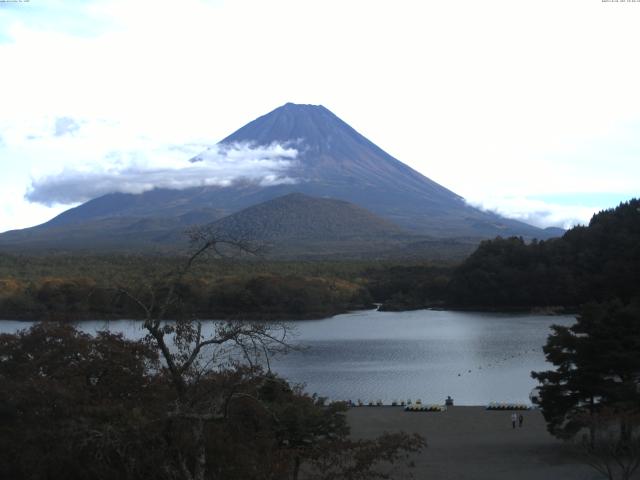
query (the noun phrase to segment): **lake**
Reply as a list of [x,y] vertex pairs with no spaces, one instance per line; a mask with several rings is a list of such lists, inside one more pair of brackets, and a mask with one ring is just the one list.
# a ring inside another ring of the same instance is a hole
[[[442,403],[448,394],[460,405],[483,405],[492,401],[529,403],[528,396],[537,383],[530,377],[530,371],[550,369],[541,350],[553,324],[570,325],[576,320],[573,316],[554,316],[421,310],[404,312],[382,312],[372,310],[348,313],[321,320],[285,322],[295,329],[294,343],[305,348],[274,360],[271,367],[290,381],[305,384],[307,390],[332,399],[390,402],[394,400],[421,399],[423,403]],[[120,320],[111,322],[91,321],[79,323],[81,329],[91,333],[104,328],[124,333],[130,339],[144,336],[140,321]],[[12,332],[29,326],[28,322],[0,321],[0,332]]]

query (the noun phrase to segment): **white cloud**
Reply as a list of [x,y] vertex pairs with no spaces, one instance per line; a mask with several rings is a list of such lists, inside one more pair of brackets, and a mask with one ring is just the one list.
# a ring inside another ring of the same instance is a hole
[[[2,191],[0,198],[0,231],[31,226],[48,220],[70,206],[110,192],[140,193],[155,188],[183,189],[194,186],[223,185],[242,180],[265,184],[289,183],[294,181],[287,177],[286,170],[296,162],[297,150],[292,147],[278,144],[257,148],[251,145],[236,145],[220,150],[216,147],[208,148],[204,139],[135,128],[127,121],[75,117],[64,115],[34,118],[18,118],[13,122],[0,122],[3,143],[0,147],[0,160]],[[200,162],[190,162],[196,155],[200,158]]]
[[605,204],[599,207],[565,204],[559,204],[542,200],[520,197],[491,197],[487,196],[477,200],[467,202],[473,206],[485,210],[495,212],[506,217],[519,220],[543,228],[554,226],[567,229],[577,225],[587,225],[593,214],[609,206]]
[[260,185],[271,185],[295,182],[285,174],[297,157],[297,150],[277,144],[257,148],[250,145],[234,145],[223,148],[213,147],[197,157],[197,161],[190,161],[188,157],[177,157],[184,154],[183,150],[110,152],[100,164],[93,163],[64,168],[61,172],[43,175],[34,179],[26,195],[27,200],[45,205],[80,203],[110,193],[127,193],[138,194],[158,188],[180,190],[195,187],[218,186],[228,186],[238,181],[254,182]]

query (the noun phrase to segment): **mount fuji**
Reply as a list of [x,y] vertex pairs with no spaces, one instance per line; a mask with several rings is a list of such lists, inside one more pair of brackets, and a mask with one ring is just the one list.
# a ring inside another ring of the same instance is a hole
[[[291,194],[303,195],[277,204],[278,215],[286,217],[286,205],[295,205],[296,218],[303,218],[300,212],[301,198],[338,200],[332,203],[308,201],[301,202],[308,208],[306,222],[316,214],[313,208],[322,208],[325,225],[334,216],[341,219],[329,230],[336,239],[352,237],[344,212],[358,212],[357,229],[358,238],[367,239],[366,216],[371,222],[370,236],[378,240],[386,235],[394,238],[392,244],[396,247],[403,234],[410,243],[426,238],[439,241],[456,238],[476,241],[501,235],[543,239],[561,234],[560,229],[542,229],[469,206],[462,197],[424,176],[385,152],[323,106],[288,103],[254,120],[222,140],[216,147],[223,150],[240,144],[256,147],[279,144],[297,150],[297,157],[282,174],[288,181],[261,182],[239,179],[228,185],[192,187],[180,190],[156,189],[139,194],[113,193],[101,196],[62,213],[48,222],[35,227],[0,234],[0,250],[56,249],[71,250],[83,249],[114,250],[171,250],[181,247],[178,233],[191,225],[218,222],[242,230],[241,221],[220,221],[243,210]],[[263,232],[267,237],[285,240],[287,233],[297,229],[289,220],[286,232]],[[255,212],[268,216],[274,209],[264,208],[237,218],[256,218]],[[275,230],[282,224],[265,219],[264,224]],[[206,157],[207,151],[190,160],[197,163]],[[308,229],[309,225],[303,222],[299,229]]]

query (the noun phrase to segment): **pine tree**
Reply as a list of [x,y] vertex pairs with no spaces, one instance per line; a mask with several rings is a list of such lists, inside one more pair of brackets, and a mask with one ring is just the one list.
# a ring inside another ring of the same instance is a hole
[[[581,429],[589,428],[592,444],[597,434],[595,416],[604,410],[618,414],[620,419],[629,418],[640,411],[640,303],[625,305],[616,300],[600,304],[588,304],[582,310],[575,324],[570,327],[554,326],[544,349],[547,360],[556,366],[555,370],[531,373],[533,377],[541,382],[541,407],[550,432],[561,438],[573,438]],[[635,426],[625,421],[620,421],[620,440],[629,439]]]

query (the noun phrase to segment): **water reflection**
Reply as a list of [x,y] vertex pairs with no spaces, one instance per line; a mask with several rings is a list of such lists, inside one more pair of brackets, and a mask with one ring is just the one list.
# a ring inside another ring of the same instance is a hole
[[361,399],[366,402],[379,399],[386,401],[421,398],[423,402],[442,403],[448,394],[455,398],[457,404],[470,405],[486,404],[491,401],[527,402],[529,392],[535,385],[529,372],[548,368],[542,350],[551,324],[570,325],[575,319],[570,316],[549,317],[545,316],[437,311],[383,312],[370,311],[344,315],[316,322],[295,322],[298,333],[297,341],[309,347],[305,352],[291,354],[275,362],[276,370],[291,380],[306,384],[308,390],[336,399]]

